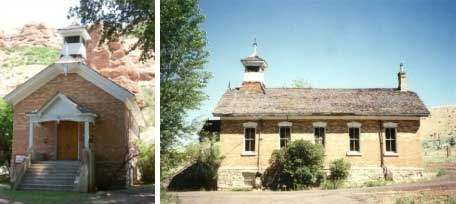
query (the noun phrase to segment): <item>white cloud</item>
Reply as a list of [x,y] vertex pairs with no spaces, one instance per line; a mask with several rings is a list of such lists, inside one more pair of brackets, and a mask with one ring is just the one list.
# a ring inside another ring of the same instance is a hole
[[25,24],[30,23],[43,23],[49,26],[57,28],[62,27],[68,25],[77,20],[73,19],[69,20],[67,18],[68,11],[70,7],[79,4],[79,0],[1,0],[0,7],[0,30],[7,32],[13,32]]

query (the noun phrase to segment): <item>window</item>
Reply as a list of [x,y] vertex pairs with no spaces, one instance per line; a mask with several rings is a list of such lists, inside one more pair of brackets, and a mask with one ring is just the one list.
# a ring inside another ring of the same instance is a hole
[[258,66],[246,66],[246,72],[259,72],[260,71],[260,67]]
[[251,127],[247,127],[248,128],[245,128],[244,146],[244,151],[247,152],[255,152],[255,140],[256,128]]
[[69,37],[65,37],[65,42],[68,43],[78,43],[82,42],[80,40],[80,36],[67,36]]
[[325,127],[314,127],[314,131],[315,141],[316,144],[320,144],[324,146],[325,144]]
[[350,127],[349,129],[350,147],[350,151],[355,152],[360,152],[360,128],[356,127]]
[[280,148],[287,146],[289,142],[291,139],[291,132],[290,134],[291,128],[288,126],[283,126],[279,128],[280,140]]
[[396,128],[392,127],[386,127],[385,130],[385,138],[386,152],[392,152],[396,153],[397,152],[396,145]]

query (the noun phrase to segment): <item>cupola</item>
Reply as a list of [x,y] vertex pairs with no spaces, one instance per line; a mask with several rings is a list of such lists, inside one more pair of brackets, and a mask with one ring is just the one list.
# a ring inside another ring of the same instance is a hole
[[86,41],[91,40],[91,38],[84,26],[76,25],[72,25],[67,27],[58,29],[58,33],[62,36],[64,41],[63,48],[61,52],[60,59],[66,60],[71,59],[76,60],[80,59],[84,60],[87,58],[86,53]]
[[257,44],[256,39],[253,44],[253,49],[254,47],[253,53],[249,56],[243,59],[241,59],[241,63],[243,64],[244,68],[244,74],[242,87],[244,88],[249,87],[259,87],[263,90],[265,86],[264,83],[264,72],[268,65],[266,61],[258,56],[257,51]]

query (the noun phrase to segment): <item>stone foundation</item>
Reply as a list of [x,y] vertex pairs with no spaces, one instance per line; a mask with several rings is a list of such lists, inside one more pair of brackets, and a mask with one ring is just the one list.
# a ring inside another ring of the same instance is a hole
[[223,190],[237,188],[252,188],[254,182],[255,176],[259,169],[255,168],[231,168],[229,169],[219,169],[218,174],[217,186],[219,190]]
[[[225,190],[237,188],[252,188],[256,172],[259,171],[255,168],[251,168],[246,167],[242,168],[227,168],[219,169],[218,174],[218,182],[217,180],[219,190]],[[383,170],[381,167],[352,167],[350,175],[346,182],[350,185],[360,186],[369,181],[380,179],[384,179]],[[399,183],[415,181],[423,178],[423,168],[387,168],[392,174],[393,181]],[[325,168],[325,172],[329,175],[329,170]]]

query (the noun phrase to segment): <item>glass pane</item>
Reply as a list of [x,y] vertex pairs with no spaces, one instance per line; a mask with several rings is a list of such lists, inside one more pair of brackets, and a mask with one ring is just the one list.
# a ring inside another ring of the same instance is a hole
[[396,152],[396,142],[397,141],[393,140],[391,142],[391,150],[392,152]]
[[250,146],[251,144],[250,151],[255,151],[255,140],[251,140]]

